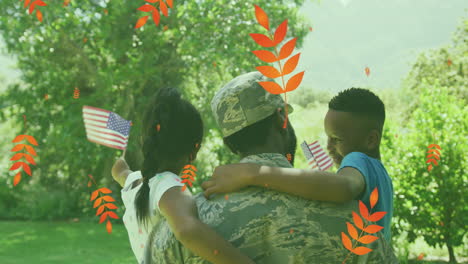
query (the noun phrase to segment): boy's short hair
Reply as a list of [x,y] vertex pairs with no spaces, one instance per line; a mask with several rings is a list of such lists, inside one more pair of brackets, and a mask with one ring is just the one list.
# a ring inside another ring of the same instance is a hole
[[370,91],[366,89],[358,88],[354,88],[347,89],[341,92],[330,100],[329,104],[329,108],[336,111],[348,112],[367,119],[370,119],[375,122],[376,128],[378,128],[380,133],[382,133],[384,123],[385,119],[385,108],[384,104],[380,99],[380,98]]

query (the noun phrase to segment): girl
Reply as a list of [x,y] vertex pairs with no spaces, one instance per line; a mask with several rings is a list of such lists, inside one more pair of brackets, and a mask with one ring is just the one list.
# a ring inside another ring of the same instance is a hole
[[[187,248],[197,255],[213,263],[234,264],[254,262],[221,237],[213,230],[198,219],[197,208],[189,190],[182,191],[183,184],[178,176],[184,166],[194,161],[200,148],[203,135],[203,124],[200,115],[193,105],[182,98],[176,89],[159,89],[143,119],[142,140],[144,161],[142,171],[131,172],[124,159],[117,160],[112,169],[113,176],[123,187],[121,194],[126,209],[123,219],[128,232],[133,251],[139,263],[143,262],[144,245],[152,228],[159,220],[161,215],[165,217],[176,238]],[[215,254],[215,249],[220,254]]]

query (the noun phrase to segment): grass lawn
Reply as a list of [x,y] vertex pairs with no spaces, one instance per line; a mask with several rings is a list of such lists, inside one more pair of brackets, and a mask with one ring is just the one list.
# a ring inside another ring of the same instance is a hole
[[24,264],[28,263],[45,264],[95,264],[99,263],[118,264],[133,264],[137,263],[136,259],[131,249],[126,228],[121,224],[113,224],[112,234],[108,234],[105,227],[105,223],[102,224],[86,222],[28,222],[0,221],[0,263],[5,264]]

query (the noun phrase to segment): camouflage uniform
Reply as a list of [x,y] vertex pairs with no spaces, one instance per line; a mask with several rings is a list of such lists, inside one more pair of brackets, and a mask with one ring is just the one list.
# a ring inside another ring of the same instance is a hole
[[[344,204],[338,204],[306,200],[295,196],[259,187],[247,187],[237,192],[229,193],[227,200],[224,194],[217,194],[210,200],[206,200],[201,192],[194,196],[198,209],[200,220],[210,226],[258,264],[299,264],[322,263],[341,263],[349,255],[346,263],[399,263],[379,232],[379,240],[367,245],[374,250],[365,256],[358,256],[345,249],[341,241],[341,232],[347,233],[347,227],[346,222],[352,222],[352,211],[359,212],[357,200]],[[175,239],[166,221],[162,219],[154,227],[147,242],[146,263],[159,264],[173,264],[177,263],[194,264],[205,264],[210,263],[193,254]],[[212,105],[217,121],[224,116],[228,118],[225,122],[219,123],[225,136],[244,128],[249,116],[256,118],[262,118],[261,114],[256,115],[247,111],[238,111],[233,107],[224,102],[219,94],[214,97]],[[291,165],[283,155],[276,153],[263,153],[245,157],[239,162],[244,163],[253,163],[270,166],[291,168]],[[274,111],[278,104],[271,105],[271,101],[264,101],[271,106],[272,111],[261,108],[265,113]],[[225,98],[234,104],[238,103],[234,97],[224,94]],[[224,109],[228,111],[237,111],[230,115],[223,113]],[[248,80],[259,77],[250,73]],[[264,98],[269,100],[273,97],[267,94]],[[247,102],[255,98],[246,97]],[[248,117],[237,117],[242,114]],[[219,93],[225,92],[224,87]]]

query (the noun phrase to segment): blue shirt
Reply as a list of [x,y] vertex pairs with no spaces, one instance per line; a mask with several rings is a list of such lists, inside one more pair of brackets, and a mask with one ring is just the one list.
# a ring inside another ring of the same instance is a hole
[[363,175],[365,182],[365,189],[362,195],[356,198],[365,203],[369,210],[371,210],[369,201],[371,192],[372,192],[376,186],[378,189],[378,200],[375,206],[370,213],[383,211],[388,213],[376,223],[384,228],[382,231],[386,240],[391,244],[391,221],[393,214],[393,188],[392,181],[380,160],[372,158],[361,152],[352,152],[345,156],[338,171],[345,167],[351,167],[356,169]]

